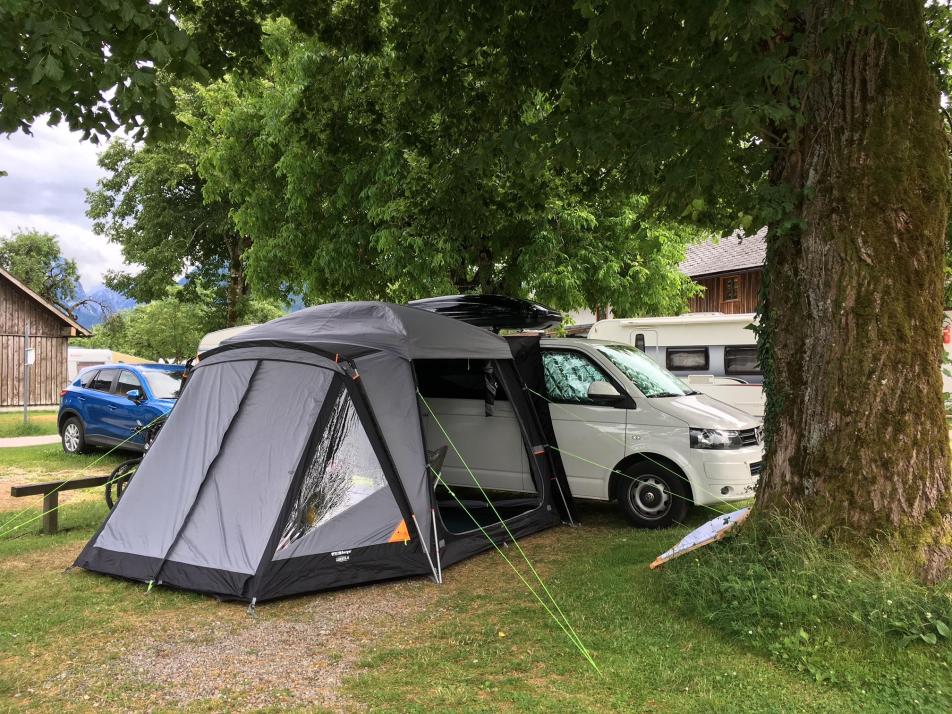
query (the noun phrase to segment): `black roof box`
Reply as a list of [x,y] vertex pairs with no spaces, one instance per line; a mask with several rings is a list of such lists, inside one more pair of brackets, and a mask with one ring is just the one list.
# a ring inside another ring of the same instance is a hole
[[504,329],[519,330],[543,330],[560,325],[562,321],[561,313],[534,302],[517,298],[491,294],[489,295],[460,295],[436,297],[410,301],[408,305],[453,318],[473,325],[490,329],[497,332]]

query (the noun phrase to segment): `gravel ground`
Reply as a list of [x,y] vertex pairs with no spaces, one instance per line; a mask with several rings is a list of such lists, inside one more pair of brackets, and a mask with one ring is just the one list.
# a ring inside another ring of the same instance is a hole
[[259,605],[256,618],[246,614],[242,605],[209,601],[207,609],[213,619],[218,608],[225,617],[196,623],[192,615],[187,623],[170,619],[143,633],[134,643],[127,643],[117,665],[131,688],[144,683],[154,691],[150,702],[160,707],[181,707],[200,702],[220,700],[229,709],[251,710],[267,706],[322,707],[336,711],[359,709],[341,693],[342,681],[353,671],[361,656],[383,637],[418,614],[438,594],[435,586],[424,578],[315,595],[284,602]]

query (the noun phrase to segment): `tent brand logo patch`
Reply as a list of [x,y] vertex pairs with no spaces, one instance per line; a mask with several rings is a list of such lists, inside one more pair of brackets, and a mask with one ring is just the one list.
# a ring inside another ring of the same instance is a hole
[[337,562],[345,562],[349,560],[350,556],[351,550],[346,550],[342,551],[336,551],[331,553],[332,557],[334,557]]

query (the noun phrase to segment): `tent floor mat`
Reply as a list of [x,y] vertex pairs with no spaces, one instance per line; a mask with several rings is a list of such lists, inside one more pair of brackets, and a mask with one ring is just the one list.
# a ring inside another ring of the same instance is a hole
[[[439,503],[439,510],[443,523],[450,532],[458,534],[476,530],[479,525],[485,527],[498,523],[499,519],[493,509],[484,503],[477,506],[466,503],[467,512],[457,504],[447,504]],[[536,507],[538,503],[525,501],[517,504],[496,504],[496,511],[506,520],[523,514]]]

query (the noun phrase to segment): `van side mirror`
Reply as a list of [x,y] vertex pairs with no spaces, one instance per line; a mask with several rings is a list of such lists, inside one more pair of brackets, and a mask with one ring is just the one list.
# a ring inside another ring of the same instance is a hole
[[587,394],[588,398],[595,402],[606,404],[614,404],[624,399],[624,398],[613,385],[605,381],[594,381],[589,386]]
[[138,404],[143,398],[141,390],[137,389],[131,389],[125,394],[126,398]]

